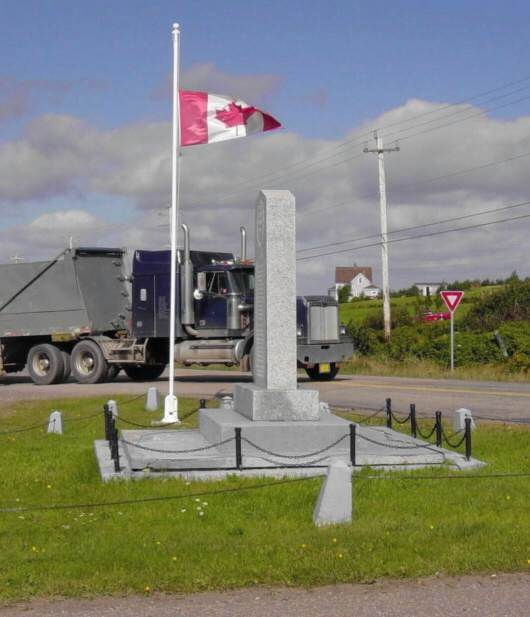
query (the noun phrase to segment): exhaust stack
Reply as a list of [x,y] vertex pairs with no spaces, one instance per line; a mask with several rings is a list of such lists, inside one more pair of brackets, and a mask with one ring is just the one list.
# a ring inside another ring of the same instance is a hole
[[193,288],[193,267],[190,256],[190,238],[189,229],[186,224],[182,224],[182,228],[184,235],[183,261],[181,265],[181,312],[183,325],[193,325],[195,320],[194,315]]
[[241,243],[241,260],[243,261],[247,259],[247,245],[246,232],[246,228],[243,226],[240,227]]

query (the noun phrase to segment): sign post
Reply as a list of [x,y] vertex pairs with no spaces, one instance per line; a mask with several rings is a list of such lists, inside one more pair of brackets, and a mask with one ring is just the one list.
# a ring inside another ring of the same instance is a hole
[[450,323],[450,366],[452,372],[454,369],[454,313],[458,307],[464,295],[463,291],[444,290],[439,293],[449,311],[451,316]]

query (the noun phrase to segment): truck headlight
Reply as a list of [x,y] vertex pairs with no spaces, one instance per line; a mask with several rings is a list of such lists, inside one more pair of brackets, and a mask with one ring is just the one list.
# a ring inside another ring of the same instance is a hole
[[303,329],[299,328],[297,330],[297,337],[301,337],[303,335],[302,330]]
[[340,335],[347,335],[347,330],[346,326],[342,325],[339,326],[339,331]]

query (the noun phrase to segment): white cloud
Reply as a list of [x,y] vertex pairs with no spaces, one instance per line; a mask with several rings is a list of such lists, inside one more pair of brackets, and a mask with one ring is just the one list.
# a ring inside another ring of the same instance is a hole
[[[298,242],[300,247],[332,243],[379,233],[377,163],[373,155],[362,155],[362,140],[357,136],[375,126],[395,125],[383,131],[386,145],[392,145],[396,130],[402,130],[401,151],[386,156],[390,229],[408,227],[523,201],[529,196],[528,156],[501,164],[501,160],[530,152],[530,117],[506,121],[481,116],[407,139],[408,136],[481,111],[468,105],[441,110],[442,104],[413,100],[346,134],[350,146],[337,148],[341,141],[308,139],[284,131],[221,144],[184,149],[182,160],[182,220],[191,225],[193,247],[239,251],[239,225],[247,225],[252,244],[252,210],[259,188],[288,188],[296,195]],[[156,212],[170,203],[170,125],[166,123],[137,123],[109,130],[98,129],[73,117],[45,115],[31,123],[19,139],[0,144],[0,207],[11,209],[30,200],[42,200],[41,213],[50,197],[99,193],[129,199],[136,206],[137,218],[118,225],[85,219],[79,214],[63,220],[61,228],[46,218],[2,231],[0,253],[5,258],[11,250],[21,252],[33,241],[23,230],[33,233],[36,225],[50,224],[44,235],[51,237],[77,220],[77,229],[87,233],[97,228],[92,242],[159,249],[167,243],[166,215],[158,216]],[[522,221],[390,245],[391,286],[401,287],[420,279],[445,279],[506,274],[514,269],[528,273],[523,249],[529,224]],[[380,249],[376,246],[299,263],[300,286],[308,292],[324,292],[331,285],[335,265],[366,264],[379,271]],[[441,229],[527,213],[530,208],[444,225]],[[499,163],[466,174],[461,171],[493,162]],[[362,246],[376,242],[376,238],[358,242]],[[444,121],[432,122],[440,114]]]
[[[236,98],[246,100],[250,105],[265,101],[279,89],[281,80],[278,75],[270,74],[255,75],[251,74],[241,75],[235,75],[231,73],[227,73],[216,67],[214,63],[197,63],[182,72],[180,78],[180,89],[204,91],[219,94],[232,96]],[[172,75],[169,75],[164,84],[156,89],[153,94],[155,98],[167,97],[171,95],[172,89]]]

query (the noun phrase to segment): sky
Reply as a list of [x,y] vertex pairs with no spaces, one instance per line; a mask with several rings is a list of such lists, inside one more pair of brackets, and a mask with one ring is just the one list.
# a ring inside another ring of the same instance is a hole
[[182,219],[190,225],[193,249],[239,250],[239,225],[247,225],[252,243],[253,208],[259,189],[290,189],[297,202],[298,284],[300,293],[325,293],[333,282],[335,265],[372,265],[376,284],[380,284],[379,209],[377,162],[373,154],[363,154],[364,145],[374,148],[373,131],[377,129],[388,147],[399,144],[400,151],[386,154],[391,288],[425,282],[530,273],[525,252],[530,224],[529,185],[530,139],[530,42],[526,30],[530,15],[528,2],[470,1],[321,2],[317,0],[204,2],[97,0],[86,3],[57,0],[0,1],[0,263],[19,255],[27,259],[47,259],[60,252],[72,236],[76,245],[125,246],[132,248],[160,248],[168,245],[168,212],[171,184],[171,23],[181,23],[181,87],[234,96],[266,110],[281,121],[283,129],[238,140],[182,150]]

